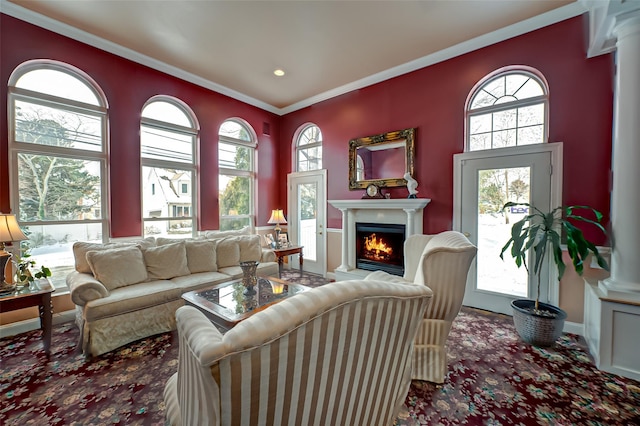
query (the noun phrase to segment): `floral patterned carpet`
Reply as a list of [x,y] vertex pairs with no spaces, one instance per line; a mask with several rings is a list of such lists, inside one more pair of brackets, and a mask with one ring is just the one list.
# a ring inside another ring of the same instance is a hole
[[[396,425],[640,425],[640,383],[596,370],[579,336],[565,334],[552,349],[535,348],[519,341],[510,317],[471,309],[463,308],[449,337],[449,372],[443,385],[414,381]],[[0,340],[0,425],[164,425],[163,389],[167,378],[177,370],[177,334],[168,333],[144,339],[89,361],[75,351],[79,331],[73,323],[54,326],[51,359],[46,359],[38,330]]]

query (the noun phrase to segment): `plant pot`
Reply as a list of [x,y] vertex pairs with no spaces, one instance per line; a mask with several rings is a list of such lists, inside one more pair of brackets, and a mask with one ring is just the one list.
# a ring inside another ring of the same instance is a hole
[[552,346],[561,335],[563,330],[564,322],[567,316],[566,312],[555,306],[540,302],[539,309],[553,313],[556,317],[550,317],[534,313],[535,301],[527,299],[512,300],[511,305],[513,309],[513,317],[516,330],[524,342],[537,346]]

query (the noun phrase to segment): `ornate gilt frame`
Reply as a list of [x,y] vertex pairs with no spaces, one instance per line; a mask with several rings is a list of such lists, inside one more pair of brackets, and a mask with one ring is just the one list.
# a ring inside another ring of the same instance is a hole
[[357,180],[357,148],[381,144],[405,141],[406,161],[406,167],[411,176],[414,177],[415,137],[415,127],[402,130],[389,132],[381,134],[353,139],[349,141],[349,189],[353,190],[366,188],[369,184],[374,184],[381,188],[396,187],[406,186],[406,181],[403,177],[383,179]]

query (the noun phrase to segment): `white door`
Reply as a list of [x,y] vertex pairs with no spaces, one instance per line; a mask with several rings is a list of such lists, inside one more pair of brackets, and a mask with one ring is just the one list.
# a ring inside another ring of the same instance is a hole
[[[288,223],[289,237],[292,242],[303,246],[303,270],[326,276],[326,169],[308,172],[292,173],[288,175],[288,186],[289,214]],[[299,268],[297,256],[291,256],[292,267]]]
[[[522,148],[507,148],[498,150],[460,154],[454,156],[456,195],[454,205],[456,228],[465,234],[478,248],[477,256],[470,269],[463,305],[511,315],[510,301],[519,298],[534,298],[537,280],[534,275],[529,275],[524,267],[518,268],[509,253],[505,251],[504,262],[499,256],[501,249],[510,238],[512,225],[528,213],[527,208],[513,208],[502,213],[501,208],[508,201],[529,203],[544,211],[548,211],[550,207],[559,205],[559,185],[556,178],[552,186],[552,173],[561,174],[561,166],[554,170],[555,157],[561,156],[561,144],[546,144]],[[541,301],[551,301],[557,303],[557,289],[548,288],[549,280],[542,278]],[[548,263],[542,271],[542,276],[547,277],[550,273]]]

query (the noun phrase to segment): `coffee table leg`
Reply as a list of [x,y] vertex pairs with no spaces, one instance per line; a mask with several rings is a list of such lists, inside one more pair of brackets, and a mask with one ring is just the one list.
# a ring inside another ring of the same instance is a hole
[[48,357],[50,355],[50,351],[52,330],[52,313],[53,309],[51,295],[52,294],[48,293],[43,295],[41,304],[39,308],[40,314],[40,318],[43,335],[43,345],[45,353]]

